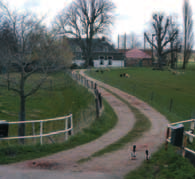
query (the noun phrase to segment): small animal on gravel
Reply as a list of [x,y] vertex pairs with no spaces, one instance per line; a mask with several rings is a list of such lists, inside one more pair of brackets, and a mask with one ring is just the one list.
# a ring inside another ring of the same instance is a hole
[[149,152],[147,148],[145,151],[145,159],[148,160],[149,160]]
[[136,158],[136,145],[133,145],[133,148],[131,152],[131,160],[135,160]]

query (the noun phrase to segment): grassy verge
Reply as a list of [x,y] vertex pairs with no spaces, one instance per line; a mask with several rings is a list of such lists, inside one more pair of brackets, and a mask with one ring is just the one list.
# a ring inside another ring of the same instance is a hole
[[[75,132],[79,131],[85,124],[91,124],[95,118],[95,105],[94,98],[93,94],[89,93],[88,90],[70,78],[70,76],[62,72],[54,73],[49,75],[48,79],[39,90],[38,92],[28,98],[26,102],[26,120],[35,120],[52,118],[60,116],[68,115],[69,113],[73,113],[73,120]],[[19,98],[15,93],[4,88],[2,88],[0,94],[0,119],[11,121],[18,121],[18,114],[20,107],[20,102]],[[44,127],[43,132],[46,133],[51,131],[62,130],[64,129],[64,121],[57,121],[51,122],[44,123]],[[32,135],[32,133],[39,134],[40,130],[39,127],[40,123],[36,123],[34,127],[35,131],[32,130],[32,124],[26,124],[26,135]],[[17,136],[18,129],[18,125],[14,124],[9,126],[9,136]],[[39,74],[35,74],[32,78],[31,82],[28,82],[26,86],[27,90],[33,86],[33,82],[37,80]],[[17,140],[13,140],[8,142],[4,142],[0,141],[0,146],[8,146],[11,144],[16,144],[19,142]],[[25,143],[29,145],[30,144],[39,142],[39,140],[26,139]],[[59,142],[58,137],[54,136],[55,142]],[[48,138],[44,138],[44,143],[48,142]]]
[[131,110],[135,116],[136,120],[136,121],[132,130],[127,133],[127,135],[126,135],[114,143],[109,145],[103,149],[96,152],[89,157],[88,158],[84,158],[78,161],[80,163],[85,162],[89,160],[93,157],[97,157],[103,155],[103,154],[112,152],[120,149],[126,144],[134,141],[138,138],[142,136],[145,131],[149,130],[150,126],[151,128],[151,124],[147,117],[144,115],[137,109],[131,105],[125,100],[116,94],[107,89],[104,89],[111,93],[126,104]]
[[100,118],[94,121],[89,128],[83,129],[83,131],[78,133],[75,135],[69,138],[69,140],[64,143],[53,144],[39,145],[27,146],[29,145],[23,146],[19,146],[15,145],[7,147],[1,147],[0,150],[0,164],[7,164],[21,161],[26,160],[37,158],[49,155],[50,154],[69,149],[76,147],[76,146],[84,144],[96,139],[105,133],[116,125],[117,121],[117,117],[113,110],[106,101],[103,101],[104,105],[104,110]]
[[153,153],[152,157],[149,162],[145,161],[143,162],[142,166],[131,172],[127,174],[124,178],[127,179],[191,179],[195,178],[195,172],[194,167],[190,164],[189,163],[188,159],[183,158],[179,155],[177,153],[177,148],[174,147],[170,145],[167,152],[165,150],[163,145],[160,150],[154,154]]

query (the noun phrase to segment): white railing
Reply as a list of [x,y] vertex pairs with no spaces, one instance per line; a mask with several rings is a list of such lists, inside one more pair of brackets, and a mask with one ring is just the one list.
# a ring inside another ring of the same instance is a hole
[[[71,132],[71,136],[73,133],[73,117],[71,113],[70,115],[66,116],[58,117],[50,119],[38,120],[21,121],[7,122],[6,122],[9,126],[10,129],[10,125],[17,124],[23,124],[21,123],[27,124],[32,123],[33,135],[23,136],[14,136],[4,137],[0,138],[0,140],[4,140],[21,139],[38,138],[40,138],[40,144],[44,143],[43,142],[43,137],[54,135],[62,133],[66,134],[65,135],[65,140],[67,140],[69,135],[68,132]],[[43,130],[44,128],[44,124],[45,122],[58,121],[62,121],[60,120],[64,120],[64,128],[63,130],[51,131],[46,133],[45,134]],[[35,123],[39,123],[40,131],[39,129],[39,134],[35,134]]]
[[195,119],[191,119],[189,120],[181,121],[169,124],[168,123],[166,135],[166,141],[165,148],[167,151],[168,145],[168,143],[171,143],[171,130],[172,126],[178,124],[191,123],[190,128],[189,130],[185,131],[184,130],[183,137],[183,142],[182,147],[181,147],[183,151],[182,152],[183,158],[185,155],[185,151],[191,152],[191,153],[195,154],[195,151],[188,148],[187,147],[187,137],[189,137],[191,141],[192,142],[193,142],[193,138],[195,138],[194,131],[195,133],[194,128],[195,130]]

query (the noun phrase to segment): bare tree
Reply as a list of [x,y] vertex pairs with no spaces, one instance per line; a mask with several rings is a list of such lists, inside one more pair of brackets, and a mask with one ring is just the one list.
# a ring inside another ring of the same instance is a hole
[[191,53],[193,45],[193,24],[192,15],[192,11],[191,7],[189,3],[189,0],[184,0],[183,12],[184,24],[184,52],[183,67],[181,68],[185,69],[186,68],[186,64],[187,64],[191,55]]
[[146,33],[144,33],[144,35],[149,43],[156,49],[158,57],[158,65],[161,70],[162,68],[163,62],[163,58],[169,53],[173,51],[177,51],[180,50],[176,48],[172,49],[166,49],[167,45],[176,38],[177,35],[179,31],[177,30],[179,29],[174,29],[174,30],[171,35],[170,33],[168,36],[168,30],[170,25],[170,21],[168,17],[166,18],[165,23],[164,25],[163,23],[164,17],[165,16],[161,15],[154,14],[153,17],[153,21],[152,25],[155,33],[152,35],[157,37],[154,40],[149,38],[148,34]]
[[[68,63],[64,62],[69,59],[67,59],[67,49],[63,45],[56,41],[52,35],[48,33],[46,29],[41,25],[41,21],[35,16],[29,13],[13,15],[6,5],[1,5],[2,8],[10,21],[12,28],[12,33],[17,42],[17,48],[15,51],[11,50],[12,45],[7,45],[8,53],[0,53],[4,55],[0,57],[3,58],[6,66],[6,71],[1,75],[0,86],[5,87],[15,92],[19,95],[20,99],[20,104],[19,121],[26,121],[25,113],[26,99],[38,91],[41,86],[47,78],[48,72],[52,70],[58,70],[67,67]],[[18,127],[18,136],[25,136],[25,124],[21,123]],[[32,82],[32,75],[38,73],[39,73],[39,79]],[[24,139],[20,139],[20,143],[24,143]],[[17,73],[13,73],[14,70]]]
[[133,32],[129,35],[130,41],[130,48],[139,48],[141,46],[141,42],[138,40],[138,36]]
[[93,38],[96,36],[105,34],[108,30],[113,21],[113,11],[115,7],[113,3],[114,2],[112,2],[108,0],[74,0],[70,5],[68,8],[64,8],[59,14],[56,19],[56,23],[59,29],[63,30],[63,33],[79,39],[81,48],[84,56],[88,65],[92,66],[93,64],[92,54],[93,44]]

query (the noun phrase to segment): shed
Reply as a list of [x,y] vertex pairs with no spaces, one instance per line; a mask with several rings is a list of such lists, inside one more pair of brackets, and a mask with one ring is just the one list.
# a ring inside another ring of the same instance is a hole
[[146,53],[141,50],[140,50],[136,48],[135,48],[133,49],[132,49],[128,51],[125,53],[126,61],[126,66],[151,66],[152,64],[152,57]]

